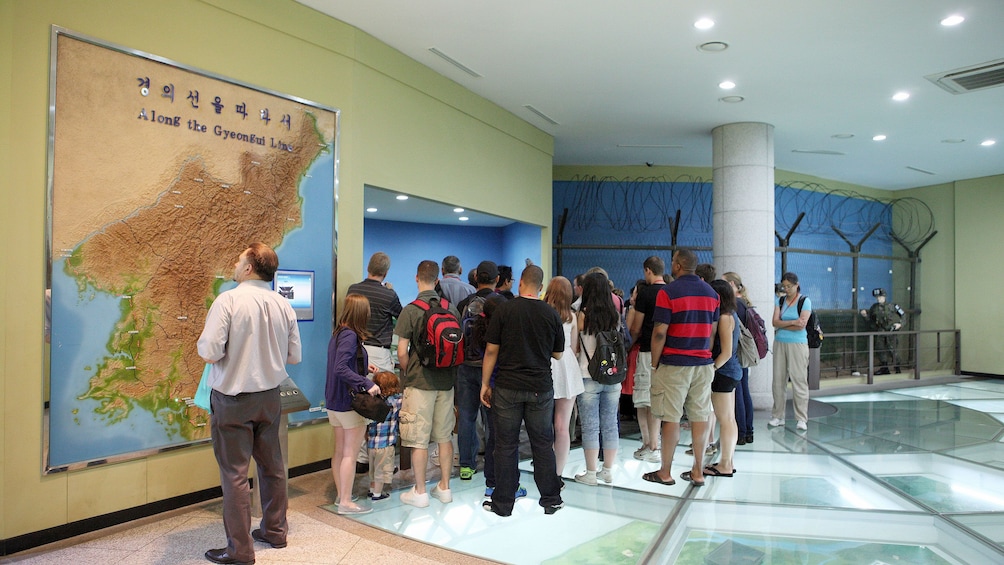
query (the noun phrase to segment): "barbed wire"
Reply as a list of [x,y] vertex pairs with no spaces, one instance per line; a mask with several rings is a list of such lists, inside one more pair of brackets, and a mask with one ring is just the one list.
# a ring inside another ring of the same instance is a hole
[[[668,229],[678,210],[682,213],[679,231],[694,234],[711,234],[712,228],[711,181],[700,177],[683,175],[671,180],[663,176],[618,179],[610,176],[575,175],[569,182],[576,183],[566,224],[574,230],[607,229],[623,232],[652,232]],[[891,230],[879,229],[874,236],[889,241],[893,235],[911,247],[927,239],[935,230],[934,214],[926,203],[911,197],[882,200],[849,190],[831,189],[822,184],[798,181],[775,185],[775,230],[785,235],[802,211],[806,214],[796,231],[801,233],[834,235],[833,226],[850,238],[863,235],[878,224],[892,223]]]

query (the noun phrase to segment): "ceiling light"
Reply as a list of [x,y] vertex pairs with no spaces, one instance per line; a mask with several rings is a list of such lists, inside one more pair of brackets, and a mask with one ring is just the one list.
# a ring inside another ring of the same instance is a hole
[[940,141],[943,143],[952,144],[956,144],[965,142],[965,139],[959,138],[951,138],[949,139],[944,139]]
[[701,18],[693,24],[695,28],[703,30],[709,29],[713,27],[715,23],[712,19],[708,18]]
[[722,82],[717,85],[722,89],[728,90],[732,89],[736,87],[736,84],[731,81],[727,80]]
[[941,20],[941,25],[946,26],[954,26],[961,23],[966,19],[962,16],[958,15],[952,15]]
[[719,97],[719,101],[726,103],[739,103],[744,101],[744,97],[740,96],[728,96],[720,98]]
[[910,93],[902,91],[898,92],[891,97],[895,101],[904,101],[910,98]]
[[832,138],[839,139],[850,139],[854,137],[854,134],[846,133],[842,133],[840,134],[835,134],[831,136]]
[[987,147],[995,145],[996,141],[992,139],[988,139],[982,142],[981,141],[981,146],[985,146]]
[[727,43],[719,41],[714,41],[698,45],[697,49],[703,52],[710,53],[717,53],[725,51],[729,47]]
[[463,208],[458,207],[453,209],[453,212],[457,213],[461,213],[464,212],[464,208]]
[[883,141],[887,139],[887,136],[883,134],[880,134],[873,136],[872,140],[875,141]]
[[370,207],[365,210],[370,213],[374,213],[378,211],[378,209],[374,207]]
[[459,219],[457,220],[462,221],[467,221],[470,219],[466,216],[461,216],[457,218]]
[[396,198],[397,200],[402,201],[408,200],[409,197],[406,195],[400,194],[402,195],[397,195]]

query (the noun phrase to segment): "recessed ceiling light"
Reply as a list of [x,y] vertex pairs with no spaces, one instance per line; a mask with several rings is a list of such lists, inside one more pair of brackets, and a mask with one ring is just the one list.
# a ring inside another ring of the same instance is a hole
[[466,216],[461,216],[457,218],[459,219],[457,220],[462,221],[467,221],[470,219]]
[[736,87],[736,84],[731,81],[727,80],[722,82],[717,85],[722,89],[728,90],[732,89]]
[[880,134],[873,136],[872,140],[875,141],[883,141],[887,139],[887,136],[883,134]]
[[896,101],[904,101],[910,98],[910,93],[902,91],[895,93],[892,97],[892,99]]
[[713,20],[709,18],[701,18],[693,24],[695,28],[704,30],[712,28],[716,24]]
[[981,141],[981,146],[991,146],[995,145],[996,141],[992,139],[988,139],[982,142]]
[[378,209],[374,207],[371,207],[366,209],[366,211],[370,213],[374,213],[378,211]]
[[944,139],[940,141],[943,143],[952,144],[956,144],[965,142],[965,139],[959,138],[952,138],[950,139]]
[[946,26],[954,26],[959,24],[966,20],[964,17],[959,15],[952,15],[941,20],[941,25]]
[[744,97],[740,96],[728,96],[720,98],[719,97],[719,101],[726,103],[739,103],[744,101]]
[[717,53],[725,51],[729,46],[727,43],[719,41],[714,41],[698,45],[697,48],[700,51],[708,53]]
[[840,134],[835,134],[831,136],[832,138],[839,139],[850,139],[854,137],[854,134],[846,133],[842,133]]
[[397,195],[396,198],[397,200],[402,201],[408,200],[409,197],[406,195],[401,194],[403,195]]
[[465,211],[464,208],[457,207],[452,210],[456,213],[461,213]]

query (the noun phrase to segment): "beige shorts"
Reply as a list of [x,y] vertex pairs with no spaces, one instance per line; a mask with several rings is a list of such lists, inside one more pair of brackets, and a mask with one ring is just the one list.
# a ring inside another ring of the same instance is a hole
[[371,421],[364,418],[353,410],[345,412],[339,412],[326,410],[329,423],[334,427],[341,427],[347,429],[356,428],[367,424]]
[[651,360],[652,356],[651,352],[644,352],[638,351],[634,379],[632,398],[633,404],[636,408],[651,406]]
[[652,377],[651,398],[651,411],[660,421],[677,423],[681,420],[684,407],[691,422],[706,422],[711,414],[711,385],[714,375],[714,366],[709,364],[700,366],[682,366],[660,365],[655,371]]
[[370,480],[389,485],[393,479],[395,463],[395,446],[389,446],[382,448],[373,448],[368,450],[370,466]]
[[411,387],[406,387],[403,394],[402,407],[400,413],[400,434],[402,446],[420,449],[428,449],[429,442],[442,443],[451,442],[456,420],[454,410],[454,389],[445,391],[423,390]]

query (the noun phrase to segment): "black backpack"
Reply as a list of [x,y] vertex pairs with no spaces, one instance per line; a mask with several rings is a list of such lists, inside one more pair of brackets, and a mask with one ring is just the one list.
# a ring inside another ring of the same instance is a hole
[[596,346],[592,356],[584,349],[588,363],[587,367],[590,375],[595,381],[603,385],[621,384],[627,376],[627,354],[623,337],[619,329],[614,330],[602,331],[596,334]]
[[475,294],[471,296],[462,313],[461,322],[464,344],[464,355],[465,361],[469,363],[478,361],[483,359],[484,349],[477,341],[474,335],[474,328],[479,318],[484,318],[484,306],[486,298]]
[[[823,333],[815,311],[811,311],[806,325],[807,339],[809,348],[819,348],[823,339]],[[798,316],[800,315],[806,296],[800,296],[797,305]],[[783,307],[784,297],[779,298],[779,308]]]

